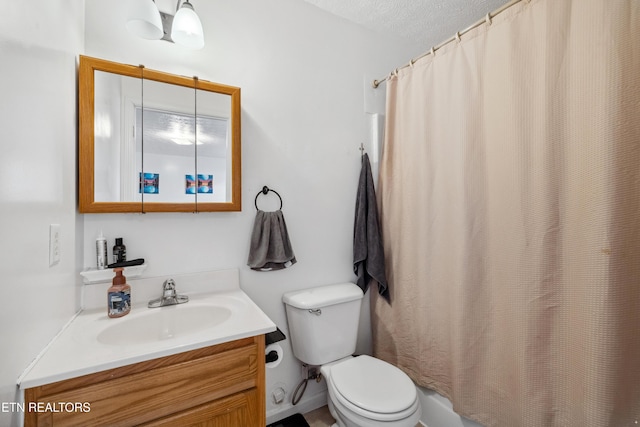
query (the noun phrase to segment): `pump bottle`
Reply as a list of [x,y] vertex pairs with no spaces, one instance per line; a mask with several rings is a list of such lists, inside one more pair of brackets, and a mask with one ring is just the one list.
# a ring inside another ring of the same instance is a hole
[[126,282],[126,278],[123,274],[123,267],[114,268],[116,274],[112,281],[112,285],[108,290],[108,316],[111,318],[121,317],[129,313],[131,309],[131,287]]

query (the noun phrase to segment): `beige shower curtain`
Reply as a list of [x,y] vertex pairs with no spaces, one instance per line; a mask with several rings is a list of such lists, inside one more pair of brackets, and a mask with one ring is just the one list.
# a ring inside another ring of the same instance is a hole
[[401,70],[387,84],[387,123],[378,194],[391,299],[391,306],[373,292],[374,353],[400,367],[420,385],[431,388],[450,398],[456,411],[485,425],[505,427],[530,426],[640,426],[640,0],[525,0],[447,46]]

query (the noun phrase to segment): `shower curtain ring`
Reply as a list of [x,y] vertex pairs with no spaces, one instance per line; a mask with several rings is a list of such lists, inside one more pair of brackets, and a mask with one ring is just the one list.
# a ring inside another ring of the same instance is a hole
[[461,42],[460,33],[458,32],[457,31],[455,37],[458,43],[460,43]]
[[485,21],[486,19],[486,23],[489,27],[492,23],[492,21],[490,13],[487,13],[486,17]]
[[433,46],[430,51],[430,54],[433,56],[435,56],[435,49]]

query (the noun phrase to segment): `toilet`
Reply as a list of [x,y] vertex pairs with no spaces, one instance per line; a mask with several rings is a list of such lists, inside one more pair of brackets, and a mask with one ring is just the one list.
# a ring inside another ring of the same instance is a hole
[[414,427],[418,423],[421,413],[416,387],[410,378],[398,368],[386,362],[366,355],[354,356],[363,291],[352,282],[318,287],[286,293],[283,297],[294,355],[305,364],[320,367],[320,372],[327,382],[328,394],[328,407],[338,427]]

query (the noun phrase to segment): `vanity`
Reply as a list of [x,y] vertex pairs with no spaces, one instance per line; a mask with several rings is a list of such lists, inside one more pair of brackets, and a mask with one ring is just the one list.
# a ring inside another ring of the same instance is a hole
[[[264,334],[276,330],[275,325],[240,288],[237,269],[173,277],[180,292],[189,296],[190,300],[187,304],[147,309],[147,301],[158,295],[162,285],[162,278],[127,280],[132,287],[132,309],[130,315],[110,320],[106,314],[106,307],[86,309],[79,312],[40,355],[18,381],[25,398],[25,426],[145,425],[265,426],[266,421],[265,398],[265,351]],[[106,299],[102,286],[91,285],[83,297],[88,307]]]

